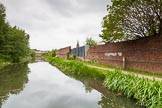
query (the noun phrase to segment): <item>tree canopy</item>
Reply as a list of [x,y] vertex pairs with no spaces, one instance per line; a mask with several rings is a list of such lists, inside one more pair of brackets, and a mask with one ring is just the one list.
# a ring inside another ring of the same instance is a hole
[[87,38],[86,41],[86,45],[93,46],[93,45],[97,45],[97,42],[90,37],[91,38]]
[[100,37],[106,42],[113,42],[130,40],[137,39],[142,37],[153,36],[158,36],[162,35],[162,0],[112,0],[112,4],[111,6],[107,6],[108,15],[106,15],[103,19],[102,25],[103,27],[102,34],[100,34]]
[[9,60],[13,62],[17,62],[20,61],[21,58],[23,58],[28,55],[29,51],[29,42],[28,44],[29,39],[29,35],[25,33],[25,31],[15,26],[14,27],[10,26],[8,22],[5,21],[6,16],[5,11],[5,7],[0,2],[0,59],[4,59]]

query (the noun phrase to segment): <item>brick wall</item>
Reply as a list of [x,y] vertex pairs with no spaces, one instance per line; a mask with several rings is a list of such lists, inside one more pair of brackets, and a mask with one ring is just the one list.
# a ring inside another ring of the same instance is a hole
[[70,55],[71,51],[71,47],[70,46],[68,47],[62,48],[56,51],[56,56],[63,58],[67,58],[67,54],[69,53]]
[[[137,40],[124,42],[116,43],[108,43],[104,45],[94,46],[89,49],[86,59],[93,60],[106,64],[114,66],[123,67],[123,63],[125,67],[126,68],[137,69],[142,70],[162,73],[162,36],[160,37],[150,37],[144,38]],[[125,58],[125,62],[123,62],[123,57]]]

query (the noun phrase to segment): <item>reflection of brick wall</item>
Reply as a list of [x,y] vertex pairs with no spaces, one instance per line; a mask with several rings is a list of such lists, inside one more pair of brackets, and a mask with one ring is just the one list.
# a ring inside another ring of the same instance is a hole
[[69,53],[70,55],[71,51],[71,47],[70,46],[68,47],[62,48],[56,51],[56,56],[63,58],[67,58],[67,54]]
[[162,37],[148,37],[142,39],[131,41],[116,43],[108,43],[104,45],[94,46],[89,49],[88,54],[86,58],[91,60],[95,60],[99,62],[114,66],[122,67],[123,65],[123,57],[127,58],[126,59],[126,68],[138,69],[143,70],[155,72],[161,72],[162,74]]

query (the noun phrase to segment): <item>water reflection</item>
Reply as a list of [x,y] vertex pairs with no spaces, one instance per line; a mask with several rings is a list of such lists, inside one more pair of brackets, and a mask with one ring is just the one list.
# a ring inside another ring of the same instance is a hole
[[3,102],[8,99],[9,95],[12,94],[19,94],[23,89],[25,85],[28,81],[28,76],[27,76],[29,72],[29,69],[27,63],[24,63],[20,64],[14,64],[5,66],[0,68],[0,108],[2,107],[2,102]]
[[101,93],[101,100],[98,101],[98,105],[102,106],[100,107],[103,108],[145,108],[143,107],[142,107],[136,104],[136,102],[132,100],[128,99],[120,93],[117,93],[110,91],[103,86],[102,83],[104,81],[95,78],[83,77],[79,77],[79,76],[74,74],[70,72],[63,72],[67,75],[75,79],[80,81],[84,84],[85,88],[85,92],[88,93],[92,93],[90,92],[94,89]]
[[[63,73],[59,70],[48,63],[46,62],[38,62],[40,63],[35,63],[27,65],[28,64],[11,65],[4,68],[0,70],[1,74],[0,75],[0,106],[2,106],[2,108],[139,108],[141,107],[135,105],[135,103],[130,100],[123,97],[119,94],[114,93],[109,91],[105,88],[102,85],[102,81],[98,79],[94,78],[85,77],[81,77],[70,72],[69,73],[67,72]],[[28,65],[31,71],[29,75],[28,74],[29,72]],[[10,94],[19,94],[17,95],[8,95]],[[4,100],[8,100],[4,102],[3,103]]]

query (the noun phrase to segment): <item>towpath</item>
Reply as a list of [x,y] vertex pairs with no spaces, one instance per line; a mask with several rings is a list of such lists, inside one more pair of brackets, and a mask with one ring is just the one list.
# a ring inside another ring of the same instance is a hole
[[[147,78],[153,80],[154,80],[154,79],[158,81],[162,81],[162,78],[160,78],[153,76],[146,75],[140,74],[135,73],[122,70],[122,73],[128,75],[132,75],[137,76],[141,78]],[[116,69],[110,68],[106,68],[92,65],[87,64],[89,65],[86,66],[93,68],[104,70],[107,70],[112,72]]]

